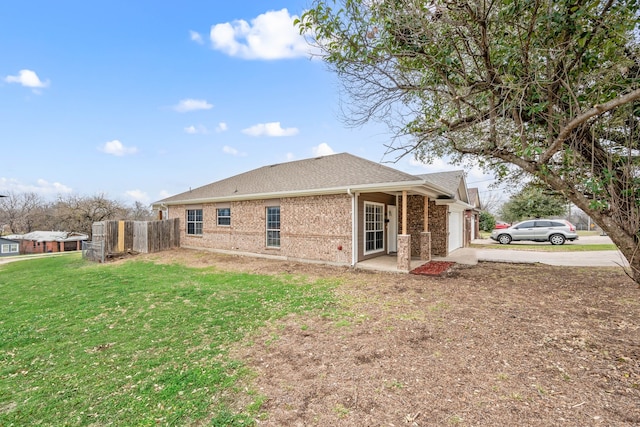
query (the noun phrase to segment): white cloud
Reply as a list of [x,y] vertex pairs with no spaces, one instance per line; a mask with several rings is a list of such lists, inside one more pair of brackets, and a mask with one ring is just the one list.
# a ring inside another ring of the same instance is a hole
[[199,44],[203,44],[204,42],[202,37],[201,34],[195,31],[190,30],[190,39],[195,42]]
[[246,153],[241,152],[234,148],[230,146],[225,145],[222,149],[223,152],[234,156],[246,156]]
[[293,20],[298,17],[289,15],[287,8],[277,11],[270,11],[258,16],[249,23],[244,20],[240,20],[212,25],[210,32],[210,38],[213,49],[218,50],[228,55],[245,59],[260,59],[269,60],[309,56],[310,48],[308,43],[293,24]]
[[409,165],[423,168],[429,171],[425,173],[450,171],[460,168],[451,165],[445,162],[444,158],[435,158],[430,164],[426,164],[418,160],[411,156],[408,161]]
[[127,147],[122,144],[119,140],[114,140],[105,143],[99,150],[105,153],[117,156],[123,156],[129,154],[135,154],[139,150],[135,147]]
[[248,135],[257,137],[260,136],[278,137],[287,136],[294,136],[300,131],[296,128],[282,128],[280,122],[271,122],[269,123],[257,124],[246,129],[243,129],[242,132]]
[[196,126],[192,125],[187,127],[186,128],[185,126],[184,131],[189,134],[207,134],[208,132],[207,128],[201,125]]
[[150,204],[151,201],[149,195],[145,192],[135,189],[137,190],[129,190],[125,192],[125,195],[130,199],[135,202],[136,201],[140,202],[144,204]]
[[286,154],[286,159],[287,161],[291,161],[295,159],[295,155],[293,153],[289,152],[287,153]]
[[188,99],[180,100],[179,103],[173,107],[174,110],[181,113],[186,112],[201,110],[208,110],[214,107],[213,105],[208,103],[206,100]]
[[221,122],[217,125],[216,130],[216,132],[220,133],[228,130],[228,126],[225,122]]
[[13,76],[11,75],[5,77],[5,82],[10,83],[18,83],[23,86],[28,87],[33,89],[37,92],[35,89],[38,89],[48,87],[50,83],[49,80],[41,81],[40,79],[34,71],[26,69],[23,69],[19,71],[18,75]]
[[43,179],[38,179],[35,184],[26,184],[19,181],[19,180],[0,177],[0,194],[3,193],[13,192],[18,193],[35,193],[44,196],[55,196],[61,194],[71,193],[73,191],[70,187],[58,182],[51,183]]
[[322,143],[317,146],[312,147],[312,150],[313,156],[323,156],[328,155],[335,154],[335,151],[326,143]]
[[161,190],[159,194],[160,198],[160,199],[164,199],[169,197],[175,194],[169,192],[165,190]]

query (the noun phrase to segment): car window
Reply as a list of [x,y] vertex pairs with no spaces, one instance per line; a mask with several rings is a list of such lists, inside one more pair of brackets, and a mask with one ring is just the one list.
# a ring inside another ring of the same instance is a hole
[[536,227],[551,227],[551,222],[549,221],[536,221],[535,224]]
[[518,229],[525,228],[530,228],[534,227],[534,221],[526,221],[517,226]]
[[565,224],[560,222],[552,221],[551,224],[551,226],[556,227],[563,227],[567,225]]

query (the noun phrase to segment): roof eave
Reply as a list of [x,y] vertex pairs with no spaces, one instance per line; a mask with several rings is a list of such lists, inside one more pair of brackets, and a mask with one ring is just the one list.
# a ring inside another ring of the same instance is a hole
[[187,199],[171,201],[159,201],[152,204],[152,208],[180,205],[189,205],[207,203],[225,202],[247,200],[254,200],[271,199],[287,197],[298,197],[337,194],[345,193],[349,191],[354,192],[396,192],[405,190],[409,191],[413,191],[433,197],[438,194],[442,194],[451,196],[451,193],[437,186],[427,183],[423,180],[417,180],[413,181],[407,181],[387,183],[365,184],[309,190],[291,191],[234,195],[228,196]]

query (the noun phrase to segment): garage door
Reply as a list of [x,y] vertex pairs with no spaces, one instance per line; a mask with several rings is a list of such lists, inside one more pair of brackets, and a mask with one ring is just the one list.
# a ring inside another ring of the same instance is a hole
[[462,221],[463,217],[463,212],[450,211],[449,218],[449,252],[462,247],[463,237],[463,225]]

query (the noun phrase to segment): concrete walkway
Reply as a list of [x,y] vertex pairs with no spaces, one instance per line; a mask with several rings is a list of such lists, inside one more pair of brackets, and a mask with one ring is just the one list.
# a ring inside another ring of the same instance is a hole
[[[627,267],[629,264],[622,254],[617,250],[598,251],[552,252],[529,250],[506,249],[508,247],[517,247],[519,244],[549,246],[549,243],[523,242],[516,242],[509,245],[502,245],[490,239],[479,239],[471,242],[476,245],[492,246],[492,249],[472,248],[465,248],[461,250],[473,250],[478,261],[525,263],[540,263],[559,266],[613,267]],[[584,236],[573,242],[566,242],[565,245],[613,244],[610,238],[606,236]],[[503,249],[494,249],[494,247],[506,247]],[[459,251],[454,251],[453,256]]]
[[69,251],[67,252],[58,252],[38,254],[20,255],[0,257],[0,264],[5,264],[11,262],[40,258],[45,257],[58,256],[71,255],[69,254],[79,253],[79,251]]

